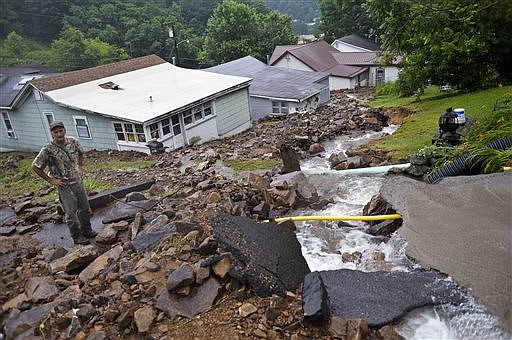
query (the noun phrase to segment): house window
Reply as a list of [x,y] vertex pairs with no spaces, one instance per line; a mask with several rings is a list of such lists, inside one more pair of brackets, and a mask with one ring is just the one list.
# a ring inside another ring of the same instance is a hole
[[172,117],[171,115],[171,120],[173,131],[173,133],[175,136],[181,134],[181,127],[178,115],[173,115]]
[[185,125],[189,125],[197,122],[203,119],[208,116],[213,115],[212,103],[208,101],[208,103],[203,104],[193,108],[193,109],[183,112],[183,116]]
[[114,128],[118,141],[139,142],[146,142],[146,139],[143,126],[142,124],[122,123],[114,123]]
[[156,139],[160,138],[160,135],[158,123],[154,123],[149,125],[150,135],[152,139]]
[[379,84],[384,83],[385,79],[385,70],[383,68],[380,68],[376,69],[376,83]]
[[48,127],[55,119],[54,118],[53,112],[43,112],[43,115],[45,116],[46,122],[48,123]]
[[191,110],[188,110],[183,113],[184,124],[187,125],[191,124],[193,123],[193,119],[192,112]]
[[10,138],[16,138],[16,135],[13,127],[9,116],[7,112],[2,112],[2,118],[7,131],[7,137]]
[[90,131],[87,120],[85,116],[73,116],[73,117],[75,124],[76,131],[79,138],[90,139],[92,138],[90,132]]
[[288,112],[288,105],[286,102],[276,101],[272,101],[272,113],[277,114],[287,114]]
[[167,135],[171,133],[170,120],[171,119],[167,118],[161,121],[162,127],[162,132],[164,136]]
[[44,99],[44,98],[42,94],[39,90],[34,89],[33,92],[34,96],[36,101],[43,101]]

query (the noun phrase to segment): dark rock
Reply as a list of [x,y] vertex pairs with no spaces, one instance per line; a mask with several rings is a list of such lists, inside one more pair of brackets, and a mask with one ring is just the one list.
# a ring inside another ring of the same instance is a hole
[[5,227],[3,226],[8,226],[14,223],[17,219],[14,209],[10,208],[4,208],[0,209],[0,226]]
[[171,319],[179,315],[191,318],[209,309],[213,304],[221,288],[221,286],[215,278],[210,278],[201,285],[195,288],[196,290],[191,292],[190,296],[184,296],[172,293],[165,289],[156,302],[156,308],[163,311],[167,316],[167,317]]
[[195,223],[193,223],[185,221],[176,221],[175,223],[176,227],[176,231],[180,233],[185,235],[192,231],[197,230],[202,232],[202,228]]
[[153,249],[153,247],[160,243],[160,241],[168,235],[176,230],[175,225],[171,224],[167,224],[158,228],[154,228],[150,230],[145,230],[137,235],[137,237],[133,240],[131,242],[132,247],[138,252],[147,251]]
[[147,199],[143,193],[139,192],[131,192],[126,195],[125,200],[127,202],[134,202],[147,200]]
[[106,340],[108,339],[107,334],[103,331],[94,331],[87,336],[86,340]]
[[129,204],[124,202],[117,202],[112,208],[109,213],[102,221],[105,224],[113,223],[118,222],[122,220],[133,220],[137,212],[141,212],[145,211],[150,210],[157,204],[158,200],[143,200],[145,201],[130,202]]
[[312,155],[320,154],[321,152],[325,151],[324,147],[321,144],[317,143],[313,143],[309,148],[309,153]]
[[334,316],[339,316],[345,319],[357,319],[362,318],[367,320],[370,327],[381,326],[397,320],[413,309],[426,306],[447,303],[458,304],[463,301],[463,295],[455,284],[449,281],[446,276],[433,271],[399,272],[371,272],[367,273],[353,270],[342,269],[331,271],[321,271],[320,275],[326,288],[329,299],[330,313]]
[[296,231],[297,228],[296,227],[295,223],[291,220],[286,220],[279,222],[277,225],[281,227],[292,231]]
[[[363,215],[367,216],[372,215],[380,215],[395,214],[396,210],[379,194],[375,194],[370,200],[363,208]],[[377,224],[381,221],[370,221],[369,224],[372,225]]]
[[22,213],[27,209],[34,206],[32,202],[29,200],[18,203],[14,206],[14,211],[16,214],[20,214]]
[[260,296],[268,296],[273,294],[284,295],[286,291],[295,291],[303,281],[305,276],[309,272],[309,268],[301,252],[301,247],[292,231],[279,227],[274,223],[257,223],[250,219],[242,217],[237,217],[224,214],[219,214],[211,222],[215,236],[222,248],[232,253],[232,266],[229,274],[236,279],[253,287]]
[[73,317],[71,320],[71,322],[67,330],[67,339],[71,339],[75,337],[82,329],[82,326],[78,318],[79,317]]
[[202,255],[211,255],[215,253],[217,251],[218,243],[213,237],[207,237],[207,238],[203,240],[197,249],[197,252]]
[[265,202],[262,202],[253,208],[252,212],[256,214],[261,218],[264,219],[268,219],[270,208],[269,204]]
[[48,303],[31,309],[20,313],[9,318],[4,322],[4,327],[6,339],[15,339],[19,335],[30,329],[34,329],[39,326],[42,320],[50,316],[51,309],[57,304],[55,303]]
[[14,234],[16,231],[17,230],[15,226],[11,226],[7,227],[0,227],[0,236],[6,236]]
[[59,288],[56,285],[54,279],[50,275],[45,277],[32,277],[27,280],[25,284],[25,293],[30,300],[34,302],[46,301],[51,299],[57,296],[60,292]]
[[166,285],[167,290],[172,291],[178,288],[192,284],[195,280],[194,271],[191,265],[185,263],[171,273],[168,277]]
[[94,316],[96,312],[96,310],[93,305],[89,304],[85,304],[85,305],[78,306],[80,307],[77,312],[76,310],[76,315],[82,322],[86,322]]
[[371,225],[367,232],[372,235],[379,236],[386,236],[388,237],[399,228],[402,224],[402,220],[400,219],[397,219],[393,220],[385,220],[377,224]]
[[279,150],[279,153],[281,158],[283,162],[283,166],[280,172],[284,174],[301,170],[298,156],[294,149],[288,146],[284,145],[282,145]]
[[96,247],[92,245],[87,245],[78,247],[68,253],[63,257],[57,259],[50,263],[50,266],[53,273],[58,273],[56,272],[63,271],[68,272],[84,268],[93,261],[97,256],[98,251]]
[[328,320],[330,316],[329,309],[329,305],[326,288],[323,283],[322,278],[319,272],[314,272],[307,274],[304,280],[304,287],[302,295],[303,296],[302,301],[305,320],[315,324],[320,324]]
[[33,225],[24,226],[20,226],[16,227],[16,231],[21,235],[26,234],[30,232],[38,230],[40,227],[40,225],[38,224],[31,224]]

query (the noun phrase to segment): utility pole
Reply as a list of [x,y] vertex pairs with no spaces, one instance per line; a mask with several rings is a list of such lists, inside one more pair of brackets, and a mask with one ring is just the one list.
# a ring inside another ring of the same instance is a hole
[[169,35],[172,39],[173,37],[175,51],[176,57],[176,65],[178,66],[180,65],[180,61],[179,59],[177,37],[175,31],[174,24],[171,24],[171,27],[169,31]]

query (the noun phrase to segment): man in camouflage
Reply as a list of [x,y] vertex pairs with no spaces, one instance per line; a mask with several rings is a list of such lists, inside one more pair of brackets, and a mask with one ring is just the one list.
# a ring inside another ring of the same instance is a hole
[[[82,180],[83,150],[77,140],[71,137],[66,137],[66,130],[62,122],[53,122],[50,126],[52,141],[42,148],[32,163],[32,169],[39,176],[54,186],[58,188],[59,196],[61,202],[64,210],[67,224],[75,244],[89,244],[88,238],[92,238],[96,236],[96,232],[92,230],[90,220],[90,208],[84,186]],[[49,175],[44,170],[47,166],[49,169]]]

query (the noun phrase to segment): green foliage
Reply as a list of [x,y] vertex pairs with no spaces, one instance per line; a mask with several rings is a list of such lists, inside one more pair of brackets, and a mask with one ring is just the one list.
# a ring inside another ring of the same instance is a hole
[[[438,117],[449,107],[455,108],[460,107],[464,108],[466,117],[475,121],[481,121],[474,126],[486,126],[484,136],[494,136],[489,138],[495,139],[502,135],[500,131],[504,126],[505,135],[510,132],[510,124],[512,118],[505,116],[503,122],[485,123],[486,119],[498,119],[493,117],[492,110],[497,99],[509,96],[512,91],[512,86],[499,87],[470,93],[447,95],[439,93],[438,87],[431,86],[426,89],[421,101],[416,101],[416,97],[401,97],[389,95],[377,98],[370,103],[373,107],[393,107],[404,106],[418,113],[405,117],[403,124],[397,132],[378,141],[372,142],[372,147],[387,152],[391,160],[404,160],[421,148],[431,145],[432,137],[438,129]],[[486,144],[489,140],[482,138],[480,145]],[[492,128],[493,126],[498,127],[495,132]]]
[[0,67],[4,67],[25,64],[42,64],[47,60],[49,49],[43,45],[32,40],[25,38],[13,31],[7,35],[0,45],[1,47]]
[[366,0],[371,17],[382,24],[382,47],[386,52],[386,60],[399,56],[401,69],[399,85],[403,95],[410,96],[419,89],[420,93],[429,83],[440,85],[447,83],[463,91],[471,91],[496,85],[500,81],[512,79],[512,69],[508,60],[512,47],[512,30],[503,28],[512,26],[512,2],[508,1],[475,0],[441,1],[429,0],[420,2],[407,0]]
[[93,39],[89,39],[85,38],[84,34],[77,29],[72,27],[67,27],[62,33],[60,37],[53,42],[50,52],[48,62],[49,66],[58,71],[68,71],[86,68],[117,61],[129,58],[124,50],[117,47],[101,41],[97,38]]
[[371,37],[378,37],[377,33],[379,26],[378,22],[369,18],[367,10],[366,0],[317,0],[321,11],[321,19],[320,28],[325,35],[324,39],[330,43],[336,39],[352,33],[358,33],[364,36]]
[[375,90],[377,96],[392,95],[397,95],[399,94],[399,90],[396,83],[392,82],[386,82],[388,83],[381,84],[377,86]]
[[498,150],[490,148],[485,147],[481,148],[477,148],[470,151],[470,155],[468,158],[468,162],[478,162],[481,168],[481,173],[492,173],[499,172],[503,171],[503,167],[512,166],[512,148],[504,150]]
[[205,66],[218,64],[237,59],[249,55],[264,61],[267,55],[271,54],[276,44],[290,44],[296,41],[293,35],[290,18],[274,11],[270,11],[266,13],[261,13],[251,6],[231,0],[224,0],[216,7],[212,16],[208,21],[203,50],[199,54],[200,63]]
[[488,114],[480,116],[475,122],[465,139],[466,143],[474,147],[482,147],[494,140],[506,137],[512,137],[512,107],[507,110],[503,110],[490,112]]

